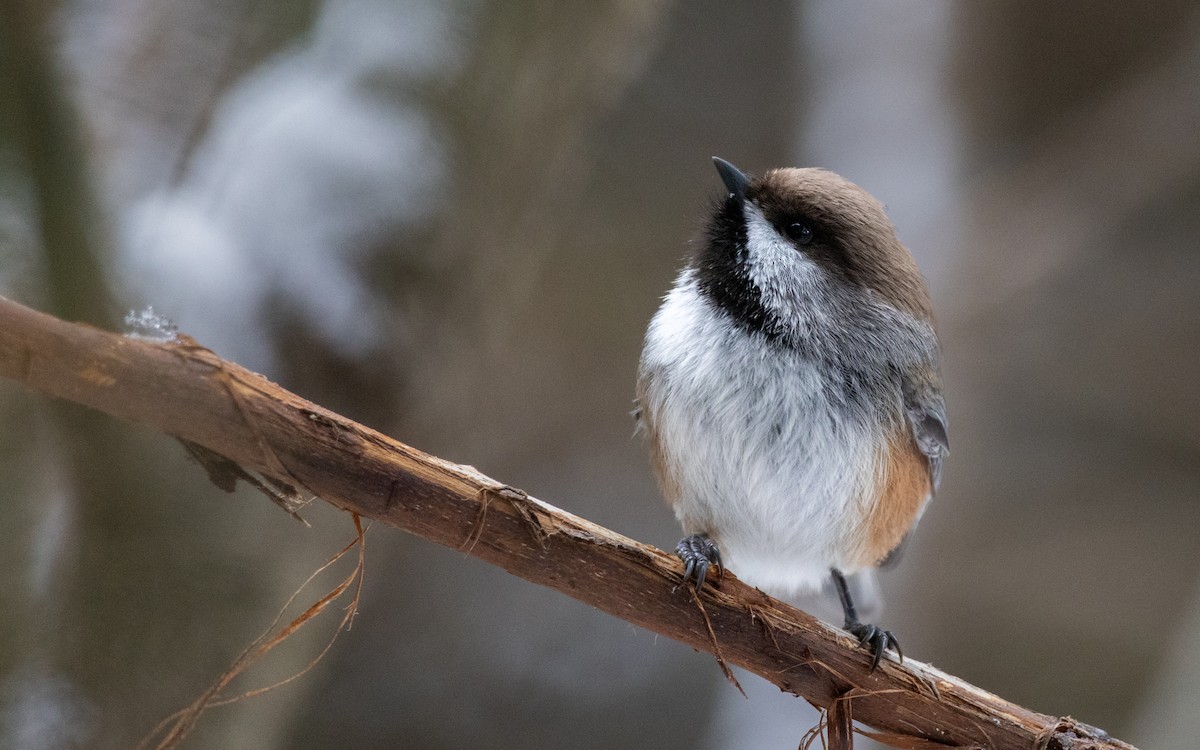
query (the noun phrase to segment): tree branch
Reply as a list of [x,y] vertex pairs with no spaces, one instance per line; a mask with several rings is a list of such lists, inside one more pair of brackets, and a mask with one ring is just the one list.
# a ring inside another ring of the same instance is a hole
[[837,713],[878,729],[871,735],[900,747],[955,746],[1021,750],[1132,750],[1130,746],[1086,725],[1029,711],[910,658],[902,666],[889,656],[873,674],[865,651],[849,636],[728,576],[697,599],[681,586],[681,563],[673,556],[558,509],[463,466],[430,456],[313,404],[183,338],[171,343],[155,343],[65,322],[0,297],[0,375],[20,381],[37,391],[73,401],[198,444],[266,477],[301,488],[337,506],[468,553],[517,575],[744,668],[824,709],[841,699]]

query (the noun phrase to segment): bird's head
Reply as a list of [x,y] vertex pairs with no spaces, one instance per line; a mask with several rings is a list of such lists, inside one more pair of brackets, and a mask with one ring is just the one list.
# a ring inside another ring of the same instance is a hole
[[713,158],[727,192],[713,208],[703,245],[692,264],[701,290],[745,328],[787,341],[801,340],[815,331],[856,323],[871,326],[862,316],[877,317],[889,308],[920,322],[931,323],[930,301],[923,280],[913,258],[900,241],[881,203],[861,188],[831,171],[812,168],[778,168],[751,178],[725,160]]

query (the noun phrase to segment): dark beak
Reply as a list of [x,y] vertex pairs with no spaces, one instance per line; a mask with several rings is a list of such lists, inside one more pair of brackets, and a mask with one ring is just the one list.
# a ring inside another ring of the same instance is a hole
[[714,163],[731,197],[740,202],[744,201],[749,182],[747,176],[731,163],[718,157],[713,157]]

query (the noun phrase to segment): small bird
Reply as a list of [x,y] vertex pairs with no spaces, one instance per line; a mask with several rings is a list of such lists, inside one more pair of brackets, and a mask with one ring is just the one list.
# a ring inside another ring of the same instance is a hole
[[658,481],[686,534],[675,550],[685,565],[685,580],[702,589],[710,568],[734,570],[746,582],[785,597],[817,589],[831,575],[845,615],[844,627],[870,651],[874,671],[887,648],[901,649],[891,632],[860,621],[846,578],[878,566],[896,552],[937,488],[948,448],[947,421],[941,388],[940,353],[928,292],[913,257],[900,241],[880,202],[836,173],[814,168],[782,168],[751,178],[723,159],[713,158],[727,192],[714,206],[698,251],[682,270],[648,327],[638,370],[636,419],[648,442]]

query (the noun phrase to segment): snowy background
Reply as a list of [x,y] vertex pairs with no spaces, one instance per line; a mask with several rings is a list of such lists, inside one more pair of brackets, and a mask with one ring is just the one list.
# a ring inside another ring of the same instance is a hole
[[[708,157],[720,154],[751,173],[784,164],[832,167],[880,197],[929,278],[942,333],[953,448],[941,492],[897,570],[885,574],[886,624],[901,636],[907,653],[1041,712],[1077,717],[1143,747],[1191,747],[1200,728],[1200,548],[1200,12],[1190,2],[1061,4],[887,0],[727,3],[374,0],[13,0],[0,9],[0,294],[69,319],[117,329],[127,311],[151,305],[200,342],[321,404],[639,539],[668,548],[679,537],[627,417],[641,335],[720,185]],[[125,748],[197,696],[269,621],[294,588],[353,532],[344,514],[312,506],[306,530],[253,492],[220,493],[174,441],[2,383],[0,398],[0,748]],[[370,532],[367,586],[358,621],[311,674],[262,698],[206,714],[187,748],[793,748],[816,719],[810,707],[747,675],[748,702],[726,684],[710,658],[424,541],[379,526]],[[303,668],[329,637],[318,624],[287,644],[243,685],[252,688]]]

